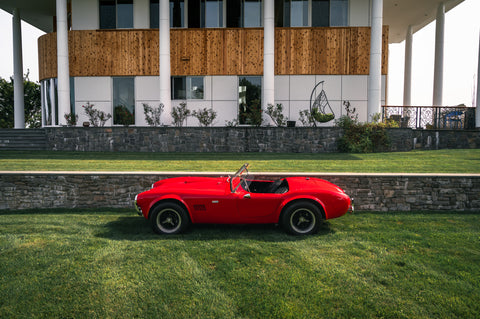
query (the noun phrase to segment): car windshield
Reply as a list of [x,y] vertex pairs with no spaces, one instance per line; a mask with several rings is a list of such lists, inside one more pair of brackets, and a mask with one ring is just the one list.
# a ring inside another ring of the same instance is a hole
[[245,163],[233,176],[230,177],[230,188],[232,193],[236,192],[236,191],[241,184],[243,179],[244,183],[245,182],[247,178],[248,174],[248,169],[249,163]]

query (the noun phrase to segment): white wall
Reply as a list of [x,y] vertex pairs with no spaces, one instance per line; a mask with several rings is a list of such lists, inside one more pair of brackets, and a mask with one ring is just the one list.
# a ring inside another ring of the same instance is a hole
[[72,0],[72,30],[94,30],[99,28],[99,7],[98,0]]
[[137,29],[148,29],[150,26],[150,1],[148,0],[134,0],[134,28]]
[[[350,101],[352,107],[356,108],[360,121],[367,121],[367,102],[368,76],[364,75],[293,75],[291,76],[275,76],[275,103],[282,103],[285,115],[291,120],[297,121],[296,126],[301,125],[299,118],[299,111],[310,109],[310,97],[313,89],[317,83],[324,81],[323,85],[318,86],[313,98],[320,94],[323,87],[332,111],[325,109],[326,113],[333,112],[337,118],[345,114],[343,101]],[[218,114],[214,122],[213,126],[225,126],[227,122],[238,118],[238,76],[204,76],[204,100],[187,100],[187,108],[192,111],[210,107]],[[82,108],[88,102],[94,104],[96,108],[113,115],[112,102],[112,77],[76,77],[75,82],[75,106],[79,117],[78,126],[88,119]],[[153,107],[158,107],[159,101],[159,76],[140,76],[135,78],[135,126],[147,126],[144,114],[143,105],[145,103]],[[386,76],[382,75],[382,104],[385,104],[385,90]],[[199,126],[198,120],[191,116],[187,121],[187,126]],[[172,100],[172,106],[178,106],[184,100]],[[322,124],[320,126],[333,126],[335,121]],[[113,125],[111,119],[105,125]],[[161,123],[165,125],[172,125],[172,123]]]
[[371,0],[349,0],[349,26],[355,27],[366,26],[370,26],[370,6]]
[[[77,125],[81,126],[83,122],[87,122],[89,121],[88,117],[84,111],[83,106],[87,104],[87,102],[94,105],[95,108],[102,111],[113,115],[112,104],[112,77],[75,77],[75,109],[79,117]],[[106,122],[105,126],[110,126],[114,123],[112,118]]]
[[[368,76],[352,75],[294,75],[290,76],[275,76],[275,103],[282,103],[284,110],[284,114],[291,120],[297,121],[296,126],[301,125],[299,111],[310,109],[310,97],[315,86],[319,82],[324,81],[323,88],[327,97],[331,109],[337,118],[345,114],[344,101],[350,101],[352,108],[355,107],[361,121],[367,121],[367,84]],[[382,103],[385,103],[385,85],[386,77],[382,75]],[[322,89],[321,83],[317,88],[313,98],[319,95]],[[319,125],[322,126],[334,126],[334,121]],[[328,108],[324,111],[329,114]]]

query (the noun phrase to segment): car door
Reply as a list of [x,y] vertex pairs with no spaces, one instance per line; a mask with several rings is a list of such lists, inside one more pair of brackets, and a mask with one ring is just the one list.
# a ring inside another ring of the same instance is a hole
[[186,199],[194,221],[196,223],[236,223],[238,217],[236,199],[229,189],[208,190],[204,190],[201,195],[190,195]]
[[242,189],[239,189],[236,194],[237,205],[238,209],[238,217],[241,223],[276,223],[277,221],[274,214],[283,200],[284,194],[264,193],[254,193],[248,192]]

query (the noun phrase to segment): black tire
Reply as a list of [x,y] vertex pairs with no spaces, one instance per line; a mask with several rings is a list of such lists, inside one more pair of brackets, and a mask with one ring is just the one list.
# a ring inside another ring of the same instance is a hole
[[154,207],[150,215],[150,221],[153,229],[156,233],[161,234],[177,234],[183,232],[188,226],[190,222],[189,217],[187,213],[183,207],[175,203],[169,202],[165,203],[162,203]]
[[322,219],[322,215],[320,209],[313,203],[306,201],[298,201],[288,206],[284,211],[281,217],[281,224],[287,232],[296,235],[305,235],[314,234],[318,232]]

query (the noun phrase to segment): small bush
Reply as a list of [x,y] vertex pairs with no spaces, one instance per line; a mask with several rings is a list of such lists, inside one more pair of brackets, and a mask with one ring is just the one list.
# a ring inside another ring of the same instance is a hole
[[265,113],[269,116],[277,127],[285,126],[288,119],[288,118],[283,115],[283,106],[280,102],[275,105],[271,104],[268,104],[267,109]]
[[217,114],[213,109],[209,109],[205,108],[198,111],[194,110],[192,114],[193,116],[197,118],[201,126],[207,127],[211,125],[215,119],[217,115]]
[[78,119],[78,115],[77,115],[73,113],[66,113],[65,112],[64,117],[66,121],[67,125],[72,126],[76,126]]
[[105,124],[112,116],[110,113],[106,113],[95,108],[94,109],[94,105],[87,101],[87,105],[83,105],[82,107],[84,108],[85,112],[89,118],[90,123],[95,127],[99,126],[103,127]]
[[[396,126],[391,122],[384,122],[360,123],[358,120],[358,115],[355,108],[351,108],[350,102],[346,101],[345,100],[344,105],[346,109],[346,115],[341,116],[336,122],[336,126],[341,128],[344,130],[344,134],[338,141],[338,149],[340,152],[357,153],[365,153],[387,151],[390,145],[390,140],[385,129]],[[375,116],[374,119],[379,120],[380,116]]]
[[150,104],[144,103],[143,105],[145,118],[148,125],[153,126],[158,126],[162,125],[160,119],[164,109],[164,104],[162,103],[159,104],[158,108],[154,108],[149,105]]
[[173,119],[173,124],[177,127],[182,127],[187,118],[191,115],[191,111],[187,108],[185,101],[179,104],[181,105],[172,108],[171,115]]

